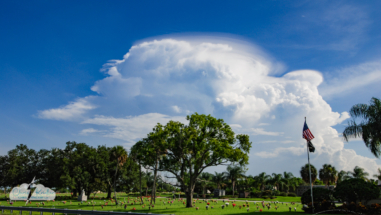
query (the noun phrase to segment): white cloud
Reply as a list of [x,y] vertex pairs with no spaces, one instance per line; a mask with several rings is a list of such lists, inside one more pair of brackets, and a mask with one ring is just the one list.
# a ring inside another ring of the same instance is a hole
[[[88,119],[82,122],[84,124],[100,125],[110,127],[112,128],[107,132],[105,132],[104,136],[123,140],[127,141],[130,146],[138,140],[146,136],[152,129],[157,123],[165,124],[171,120],[175,121],[186,122],[185,117],[172,117],[165,115],[157,113],[150,113],[137,116],[133,116],[122,118],[118,118],[102,116],[95,116],[94,118]],[[94,132],[91,128],[90,132]]]
[[252,130],[254,135],[263,135],[274,136],[278,136],[283,134],[283,132],[272,132],[266,131],[262,128],[253,128],[250,130]]
[[88,135],[88,134],[101,132],[102,131],[92,128],[87,128],[89,129],[84,129],[79,133],[82,135]]
[[320,93],[324,98],[329,99],[342,96],[346,94],[349,94],[366,86],[373,85],[371,84],[378,85],[381,80],[381,61],[376,61],[372,62],[369,62],[358,65],[340,69],[333,72],[334,76],[329,73],[326,74],[327,77],[325,82],[319,88]]
[[[305,140],[302,139],[302,128],[305,116],[310,128],[315,137],[313,141],[317,152],[311,155],[311,160],[318,169],[323,163],[330,163],[341,169],[349,170],[356,165],[363,166],[370,174],[375,173],[377,165],[374,159],[358,155],[352,150],[344,149],[344,143],[338,132],[332,127],[348,118],[348,113],[333,112],[331,107],[323,98],[319,92],[324,78],[320,72],[312,70],[293,71],[279,77],[271,76],[278,73],[279,64],[262,54],[255,46],[242,48],[240,44],[219,39],[217,44],[211,41],[194,40],[166,39],[143,42],[132,47],[122,60],[113,61],[107,64],[104,70],[109,76],[104,79],[97,81],[91,89],[101,95],[90,100],[87,96],[62,108],[48,110],[40,112],[41,118],[63,120],[75,118],[96,107],[97,115],[87,117],[82,123],[102,127],[102,132],[91,132],[95,130],[83,130],[86,132],[127,141],[130,145],[147,134],[158,123],[164,124],[170,120],[185,122],[185,115],[191,110],[199,113],[210,114],[218,118],[223,118],[236,132],[249,134],[253,145],[250,161],[256,167],[249,170],[249,174],[255,174],[261,171],[290,171],[297,173],[306,160]],[[263,144],[264,141],[275,141],[270,144]],[[257,126],[267,125],[266,130]]]
[[90,97],[80,98],[73,102],[71,102],[67,105],[59,108],[50,109],[41,111],[38,112],[37,116],[40,118],[46,119],[63,120],[74,120],[81,116],[88,111],[96,108],[97,107],[92,104],[91,104],[89,100],[93,98],[89,96]]

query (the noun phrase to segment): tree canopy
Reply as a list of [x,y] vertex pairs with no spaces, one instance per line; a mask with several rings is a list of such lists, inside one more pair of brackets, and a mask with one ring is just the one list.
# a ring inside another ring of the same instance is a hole
[[[350,114],[352,118],[352,120],[348,122],[348,125],[343,132],[343,137],[347,142],[351,138],[362,137],[365,144],[376,157],[379,158],[381,151],[381,101],[378,99],[373,97],[371,100],[369,105],[365,104],[357,104],[353,106],[350,110]],[[359,117],[362,121],[358,123],[354,120]]]

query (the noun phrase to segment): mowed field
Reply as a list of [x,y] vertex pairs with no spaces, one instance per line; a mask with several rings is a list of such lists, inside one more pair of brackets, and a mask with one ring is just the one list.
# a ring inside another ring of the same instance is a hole
[[[275,213],[290,214],[303,213],[302,206],[300,202],[300,197],[278,197],[275,199],[266,199],[254,198],[221,200],[223,199],[211,199],[205,200],[199,199],[195,201],[195,207],[191,208],[186,208],[184,204],[185,200],[181,198],[173,199],[167,197],[171,195],[169,194],[163,195],[156,199],[156,204],[150,207],[150,198],[144,198],[144,203],[142,206],[140,203],[137,196],[129,195],[125,193],[118,193],[117,195],[120,202],[120,206],[115,206],[115,203],[109,199],[105,199],[106,194],[97,194],[93,199],[93,194],[87,202],[82,203],[74,199],[60,199],[64,197],[69,198],[70,194],[59,194],[54,202],[52,201],[46,201],[38,202],[32,201],[32,203],[27,205],[27,207],[36,207],[49,208],[93,210],[102,211],[111,211],[128,212],[126,211],[145,213],[170,214],[178,214],[185,215],[198,214],[202,215],[225,214],[252,214],[256,213],[277,214]],[[11,206],[9,202],[4,199],[4,193],[0,197],[0,205],[5,206]],[[14,206],[25,206],[25,201],[16,201],[11,205]],[[262,207],[262,201],[266,204],[270,204],[270,207]],[[11,214],[8,210],[3,214]],[[208,209],[206,209],[207,203],[209,203]],[[14,210],[13,214],[20,213],[15,211]],[[27,211],[22,214],[29,214]],[[229,202],[229,207],[225,204]],[[226,205],[223,209],[221,205]],[[236,206],[232,207],[234,203]],[[274,203],[278,201],[280,203]],[[35,214],[40,214],[36,212]]]

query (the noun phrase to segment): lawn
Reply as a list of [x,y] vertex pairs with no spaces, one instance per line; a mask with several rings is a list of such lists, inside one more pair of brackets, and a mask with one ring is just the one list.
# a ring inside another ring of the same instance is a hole
[[[158,198],[153,208],[149,206],[149,199],[144,197],[144,204],[140,205],[137,197],[133,197],[129,196],[125,193],[118,193],[118,200],[122,202],[121,206],[116,207],[114,202],[113,204],[111,200],[104,200],[105,194],[99,194],[94,198],[82,203],[72,199],[60,200],[63,196],[70,196],[66,194],[59,194],[55,201],[51,201],[37,202],[33,202],[27,206],[30,207],[35,207],[69,209],[96,210],[113,211],[128,211],[144,213],[174,214],[189,215],[198,214],[202,215],[225,214],[252,214],[261,210],[266,214],[285,213],[289,214],[302,213],[300,201],[300,198],[296,197],[282,197],[272,200],[266,200],[264,204],[270,204],[270,208],[262,206],[261,202],[252,202],[263,199],[247,199],[238,201],[236,200],[206,200],[196,199],[195,206],[194,208],[185,208],[184,204],[185,199]],[[25,201],[15,201],[12,206],[25,206]],[[10,203],[5,200],[0,200],[0,205],[5,206],[10,206]],[[270,201],[283,201],[285,202],[276,204]],[[222,207],[226,202],[230,205],[222,209]],[[206,209],[207,201],[209,202],[209,210]],[[296,202],[295,205],[291,205],[291,202]],[[3,199],[4,195],[1,195],[0,199]],[[249,206],[242,207],[244,204]],[[291,212],[288,210],[291,206]],[[246,204],[245,200],[249,200]],[[232,204],[236,204],[235,208]],[[100,197],[104,197],[101,200]],[[127,206],[125,210],[125,205]]]

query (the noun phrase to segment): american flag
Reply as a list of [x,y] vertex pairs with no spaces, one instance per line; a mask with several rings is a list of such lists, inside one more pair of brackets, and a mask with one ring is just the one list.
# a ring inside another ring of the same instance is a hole
[[314,137],[310,130],[309,129],[305,121],[303,131],[303,138],[307,140],[308,141],[312,141],[310,140],[314,139]]

